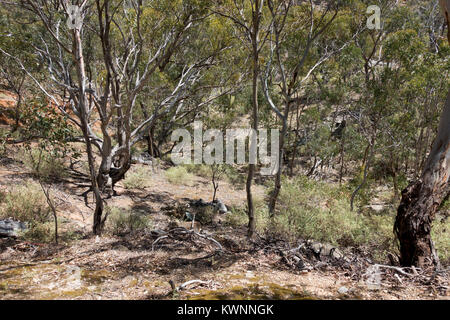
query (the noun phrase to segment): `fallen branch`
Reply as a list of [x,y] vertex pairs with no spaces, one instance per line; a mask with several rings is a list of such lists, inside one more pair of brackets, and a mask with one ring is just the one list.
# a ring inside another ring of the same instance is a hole
[[211,237],[207,235],[195,231],[194,229],[190,230],[189,230],[185,228],[179,227],[164,233],[153,242],[152,247],[152,251],[154,251],[154,248],[157,243],[164,239],[169,238],[172,233],[172,235],[178,233],[179,233],[187,235],[193,235],[198,237],[204,239],[208,240],[215,244],[218,248],[218,251],[223,251],[223,247],[222,246],[218,241]]
[[197,280],[191,280],[184,283],[177,287],[176,291],[180,291],[184,289],[188,286],[194,284],[211,284],[212,280],[207,281]]
[[[376,264],[375,267],[377,267],[394,270],[401,274],[409,277],[413,277],[414,275],[415,274],[411,274],[404,271],[404,269],[408,269],[407,268],[403,268],[392,266]],[[416,268],[412,270],[414,271],[413,272],[417,273],[417,268]]]
[[168,235],[163,235],[165,236],[162,236],[156,239],[152,244],[152,251],[154,251],[154,246],[161,240],[166,238],[170,238],[169,237]]
[[193,229],[192,232],[192,233],[204,239],[206,239],[212,242],[218,246],[219,251],[223,251],[223,248],[221,244],[216,240],[211,237],[208,236],[194,231]]

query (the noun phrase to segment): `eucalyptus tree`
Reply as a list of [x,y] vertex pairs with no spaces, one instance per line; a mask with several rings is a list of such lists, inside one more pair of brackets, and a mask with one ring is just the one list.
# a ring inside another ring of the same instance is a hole
[[[269,35],[270,21],[264,11],[264,0],[231,0],[227,1],[215,1],[216,6],[211,9],[216,14],[232,21],[236,30],[236,36],[241,39],[243,44],[250,54],[251,64],[252,101],[251,122],[251,127],[254,131],[258,129],[259,111],[259,103],[258,99],[259,85],[260,62],[261,54],[268,36]],[[249,220],[248,227],[248,238],[253,237],[255,231],[256,225],[252,192],[252,184],[255,173],[256,166],[253,162],[248,165],[248,172],[246,184],[247,204],[247,212]],[[252,138],[250,138],[250,149],[257,147]]]
[[[22,60],[30,62],[32,59],[32,49],[27,44],[25,39],[32,37],[34,31],[33,27],[29,27],[30,21],[25,17],[21,17],[20,12],[8,11],[8,7],[0,7],[0,48],[5,48],[15,56],[19,56]],[[13,59],[4,54],[0,50],[0,77],[2,86],[7,90],[15,95],[16,101],[12,111],[11,117],[15,123],[11,128],[13,132],[19,128],[20,116],[23,106],[26,102],[26,97],[25,92],[30,90],[32,86],[26,79],[27,77],[26,73],[18,67]],[[9,26],[18,20],[23,23],[23,27],[17,30],[18,36],[9,31]],[[37,73],[40,68],[39,66],[24,62],[31,67],[33,73]],[[9,113],[12,110],[4,110]]]
[[[189,59],[174,61],[172,59],[185,43],[194,39],[194,34],[198,31],[207,12],[208,1],[143,1],[139,0],[125,1],[100,0],[92,1],[79,1],[72,5],[69,1],[24,0],[15,3],[25,13],[37,18],[45,31],[39,40],[30,43],[42,63],[46,65],[50,81],[43,82],[32,75],[20,59],[3,51],[15,60],[65,116],[82,131],[82,140],[85,144],[90,169],[91,189],[95,195],[95,204],[93,230],[95,234],[101,233],[104,222],[102,189],[109,183],[113,184],[123,178],[131,164],[131,147],[141,140],[149,128],[163,115],[182,107],[183,103],[193,92],[188,90],[200,81],[202,71],[210,67],[214,58],[223,48],[219,47]],[[150,88],[153,81],[164,73],[173,62],[178,66],[171,69],[173,76],[167,85],[166,96],[154,100],[155,105],[148,117],[136,123],[133,119],[139,97]],[[99,151],[101,158],[100,167],[96,168],[94,148]],[[101,133],[94,128],[95,120],[99,120]]]
[[[280,138],[280,146],[279,169],[275,177],[275,185],[269,200],[269,212],[273,216],[281,185],[281,178],[283,167],[283,154],[289,127],[288,121],[292,106],[297,100],[297,96],[304,93],[305,86],[320,66],[347,47],[358,33],[359,27],[337,38],[333,38],[338,32],[326,34],[333,26],[336,21],[343,23],[344,15],[350,13],[340,10],[341,1],[330,1],[317,5],[312,1],[283,1],[269,0],[268,5],[272,21],[271,34],[269,40],[270,49],[265,69],[261,76],[265,98],[276,116],[281,120],[282,126]],[[282,107],[278,106],[273,96],[277,94],[277,90],[270,90],[275,86],[279,87],[280,103]]]
[[[383,19],[379,30],[371,30],[367,29],[356,38],[355,44],[359,54],[357,61],[361,71],[354,76],[359,80],[354,88],[353,94],[358,97],[351,107],[350,120],[357,125],[357,132],[364,142],[361,169],[361,175],[358,179],[358,184],[352,194],[350,201],[351,210],[353,210],[356,197],[365,187],[368,181],[370,171],[374,165],[377,152],[384,152],[383,145],[379,140],[380,136],[386,133],[389,127],[386,123],[386,118],[397,111],[394,101],[397,95],[395,91],[405,80],[411,59],[418,50],[416,41],[408,50],[399,50],[394,46],[385,48],[389,41],[398,43],[399,39],[404,39],[408,33],[406,31],[410,12],[409,8],[405,8],[392,1],[379,1]],[[396,54],[400,55],[407,51],[409,60],[400,65],[400,61],[391,58]],[[413,37],[413,33],[409,33],[412,38],[417,41],[417,37]]]
[[[403,190],[401,202],[399,206],[395,223],[394,230],[400,243],[400,261],[403,266],[409,266],[413,265],[421,267],[434,266],[439,267],[439,260],[435,250],[431,235],[432,224],[434,220],[436,212],[443,201],[450,194],[450,185],[449,183],[450,173],[450,91],[449,90],[444,106],[439,125],[437,134],[420,178],[409,184],[407,188]],[[441,7],[448,27],[450,29],[450,0],[440,0]],[[448,40],[450,43],[450,30],[448,33]]]

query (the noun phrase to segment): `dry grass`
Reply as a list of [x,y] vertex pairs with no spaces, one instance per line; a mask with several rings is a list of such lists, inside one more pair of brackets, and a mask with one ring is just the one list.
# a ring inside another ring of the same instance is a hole
[[179,185],[192,186],[194,181],[194,175],[188,172],[185,167],[179,166],[175,167],[173,167],[166,170],[165,174],[166,178],[170,183]]

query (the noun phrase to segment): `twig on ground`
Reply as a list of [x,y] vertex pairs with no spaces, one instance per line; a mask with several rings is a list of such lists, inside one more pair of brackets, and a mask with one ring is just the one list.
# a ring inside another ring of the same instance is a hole
[[156,239],[152,244],[152,251],[154,251],[154,246],[161,240],[167,238],[169,238],[169,236],[165,235],[163,236],[162,236]]
[[218,241],[211,237],[207,235],[195,231],[194,229],[190,230],[189,230],[185,228],[179,227],[174,229],[173,229],[165,233],[154,241],[152,245],[152,251],[154,251],[154,248],[157,243],[162,240],[168,238],[172,235],[178,233],[189,235],[194,235],[200,238],[208,240],[215,244],[218,248],[218,251],[223,251],[223,247],[222,246]]
[[377,264],[373,266],[382,268],[394,270],[403,275],[410,277],[415,276],[412,274],[408,273],[403,270],[408,268],[403,268],[392,266],[390,266]]
[[184,283],[177,287],[177,291],[180,291],[184,289],[188,286],[194,284],[211,284],[212,280],[207,281],[199,280],[191,280]]

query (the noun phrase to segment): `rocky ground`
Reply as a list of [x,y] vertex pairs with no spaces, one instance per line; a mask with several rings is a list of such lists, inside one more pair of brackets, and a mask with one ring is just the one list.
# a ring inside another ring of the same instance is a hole
[[[374,287],[369,285],[365,276],[358,280],[347,271],[331,267],[300,271],[286,268],[277,254],[262,251],[264,250],[235,252],[226,249],[224,253],[213,255],[181,245],[176,248],[151,250],[152,240],[143,236],[139,239],[93,238],[81,240],[69,247],[41,246],[13,241],[2,240],[0,261],[0,295],[2,299],[449,299],[448,294],[437,286],[422,284],[405,279],[401,282],[385,280],[378,286]],[[170,281],[177,287],[192,280],[201,280],[176,291],[172,290]]]

